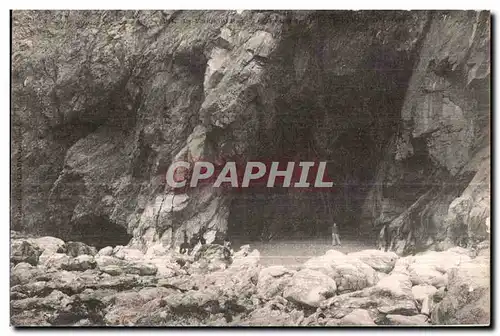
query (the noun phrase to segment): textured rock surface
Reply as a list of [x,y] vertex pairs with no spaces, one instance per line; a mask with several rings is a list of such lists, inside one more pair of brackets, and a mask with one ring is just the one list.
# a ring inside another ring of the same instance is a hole
[[462,245],[473,244],[488,236],[486,223],[489,219],[490,199],[490,152],[489,131],[490,105],[488,91],[490,74],[489,45],[489,13],[469,12],[434,12],[429,22],[407,91],[401,114],[402,126],[387,148],[387,157],[380,163],[377,175],[377,187],[372,189],[365,203],[366,216],[377,218],[375,225],[387,225],[389,246],[398,253],[408,253],[434,246],[438,250],[444,240],[449,245]]

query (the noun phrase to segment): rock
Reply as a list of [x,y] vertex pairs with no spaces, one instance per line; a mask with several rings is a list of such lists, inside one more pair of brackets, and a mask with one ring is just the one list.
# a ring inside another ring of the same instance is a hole
[[61,265],[61,268],[65,270],[72,271],[84,271],[88,269],[92,269],[95,268],[97,264],[93,256],[87,255],[80,255],[76,257],[71,259],[70,259],[65,263]]
[[49,269],[64,269],[65,266],[69,264],[72,258],[66,254],[60,253],[51,253],[49,252],[47,256],[44,252],[41,257],[42,265],[43,265]]
[[30,281],[42,273],[44,272],[38,268],[33,266],[28,263],[24,262],[20,262],[12,268],[10,275],[11,287],[20,284],[24,284]]
[[431,316],[431,313],[434,307],[434,301],[432,296],[426,296],[422,301],[420,313],[425,315],[427,316]]
[[18,263],[25,262],[35,266],[38,264],[39,258],[42,253],[41,249],[35,245],[30,243],[26,240],[22,239],[13,239],[11,242],[11,250],[10,259],[13,263],[17,264]]
[[474,259],[450,270],[447,291],[442,301],[437,304],[433,310],[431,315],[432,323],[438,325],[475,324],[490,325],[490,268],[489,259],[485,260],[478,260]]
[[[458,247],[454,247],[442,252],[429,251],[416,255],[413,259],[413,264],[410,266],[418,267],[430,269],[434,269],[442,273],[446,273],[450,269],[456,266],[460,265],[460,263],[465,262],[470,260],[469,251]],[[421,266],[414,266],[419,265]]]
[[143,252],[137,249],[129,248],[122,247],[114,250],[113,254],[116,258],[129,261],[142,261],[146,258]]
[[277,309],[266,305],[266,306],[255,310],[251,312],[249,316],[244,319],[240,320],[240,319],[233,321],[232,326],[249,326],[260,327],[265,326],[269,327],[278,326],[284,327],[297,326],[303,321],[304,317],[304,312],[295,309],[291,311],[287,311],[283,309]]
[[94,247],[88,246],[86,243],[70,241],[66,243],[66,254],[72,257],[76,257],[80,255],[89,255],[94,256],[97,252],[96,248]]
[[342,293],[358,290],[367,287],[373,286],[378,280],[377,274],[375,270],[357,258],[352,256],[346,255],[338,251],[330,250],[324,255],[319,257],[315,257],[306,261],[302,267],[305,269],[317,270],[330,277],[335,280],[337,287],[337,292]]
[[124,267],[124,269],[125,273],[130,274],[135,274],[143,276],[150,275],[154,275],[156,274],[158,269],[155,265],[150,263],[133,262],[128,264]]
[[400,273],[396,273],[385,277],[378,282],[373,289],[373,292],[382,292],[388,295],[395,297],[410,297],[412,294],[412,284],[409,276]]
[[368,326],[375,325],[375,324],[372,318],[367,310],[363,309],[355,309],[350,313],[345,316],[339,321],[339,325],[345,325],[364,326]]
[[386,252],[374,249],[370,250],[365,250],[347,254],[350,256],[352,256],[360,260],[366,264],[370,266],[377,271],[385,273],[390,273],[393,269],[398,258],[397,254],[393,252]]
[[429,325],[428,321],[427,323],[428,317],[424,315],[419,315],[409,316],[401,315],[389,314],[385,316],[388,321],[388,324],[393,325],[417,326],[424,325]]
[[216,244],[206,244],[201,246],[194,256],[194,262],[191,268],[193,269],[197,269],[201,272],[211,272],[219,270],[223,270],[227,268],[230,261],[224,257],[223,246]]
[[335,295],[336,291],[336,286],[335,281],[321,272],[307,269],[303,269],[295,274],[288,285],[285,289],[283,295],[286,299],[296,303],[314,307],[319,307],[321,302],[326,299]]
[[120,275],[124,273],[124,271],[122,267],[117,265],[104,265],[106,266],[101,266],[100,265],[99,270],[110,275],[115,276]]
[[441,287],[446,286],[447,282],[447,277],[442,273],[437,270],[434,266],[426,264],[419,264],[415,263],[411,265],[410,264],[409,268],[411,279],[413,285],[430,285],[436,287]]
[[61,239],[49,236],[48,236],[43,237],[30,239],[28,241],[39,247],[42,251],[42,252],[59,253],[65,253],[65,244],[63,240]]
[[96,256],[111,256],[113,253],[113,249],[110,245],[99,250]]
[[429,285],[419,285],[411,287],[411,290],[415,299],[417,302],[422,303],[422,301],[426,298],[430,296],[433,296],[437,289],[436,287]]
[[261,270],[258,276],[257,289],[257,294],[266,299],[270,299],[276,296],[282,295],[284,289],[290,281],[291,277],[296,273],[282,266],[271,266]]

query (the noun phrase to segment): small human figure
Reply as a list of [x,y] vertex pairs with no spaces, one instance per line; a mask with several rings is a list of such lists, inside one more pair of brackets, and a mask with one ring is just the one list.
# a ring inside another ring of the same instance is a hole
[[199,240],[201,244],[201,245],[205,245],[206,243],[206,239],[205,241],[204,235],[206,232],[206,228],[204,227],[202,228],[201,228],[198,234]]
[[182,244],[181,242],[180,249],[180,253],[182,254],[186,254],[190,248],[190,245],[188,241],[188,238],[186,230],[184,230],[184,239]]
[[227,236],[224,240],[223,245],[223,251],[224,257],[227,261],[228,260],[231,258],[232,252],[231,243],[228,238]]
[[334,222],[332,228],[332,245],[334,246],[338,245],[341,246],[340,238],[339,235],[339,231],[337,223]]

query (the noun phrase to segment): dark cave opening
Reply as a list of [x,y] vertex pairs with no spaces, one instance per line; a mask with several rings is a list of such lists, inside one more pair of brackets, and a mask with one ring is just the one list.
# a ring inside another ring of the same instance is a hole
[[228,222],[228,232],[229,236],[242,237],[251,240],[259,240],[328,237],[333,220],[339,224],[341,233],[359,239],[365,236],[372,240],[376,239],[371,232],[362,232],[361,223],[362,208],[368,193],[373,186],[377,170],[391,137],[399,131],[402,107],[415,60],[414,54],[398,51],[388,45],[371,49],[359,70],[351,75],[333,76],[323,69],[321,73],[311,71],[311,76],[321,76],[313,81],[321,84],[313,88],[299,84],[294,84],[281,88],[275,106],[277,117],[271,132],[262,136],[257,157],[285,159],[292,161],[327,161],[327,171],[336,184],[329,192],[320,191],[299,193],[290,188],[266,188],[262,190],[247,190],[236,194],[231,206]]
[[80,218],[73,223],[72,229],[67,240],[78,241],[82,242],[88,245],[96,247],[98,250],[107,246],[127,245],[132,237],[132,236],[128,234],[125,228],[110,221],[106,216],[88,215]]

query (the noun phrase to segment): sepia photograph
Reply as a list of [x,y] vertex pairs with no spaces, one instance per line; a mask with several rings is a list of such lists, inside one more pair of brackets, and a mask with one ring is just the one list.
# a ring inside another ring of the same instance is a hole
[[10,10],[10,326],[15,327],[275,327],[372,328],[465,326],[490,327],[492,323],[491,236],[491,59],[492,13],[486,10]]

